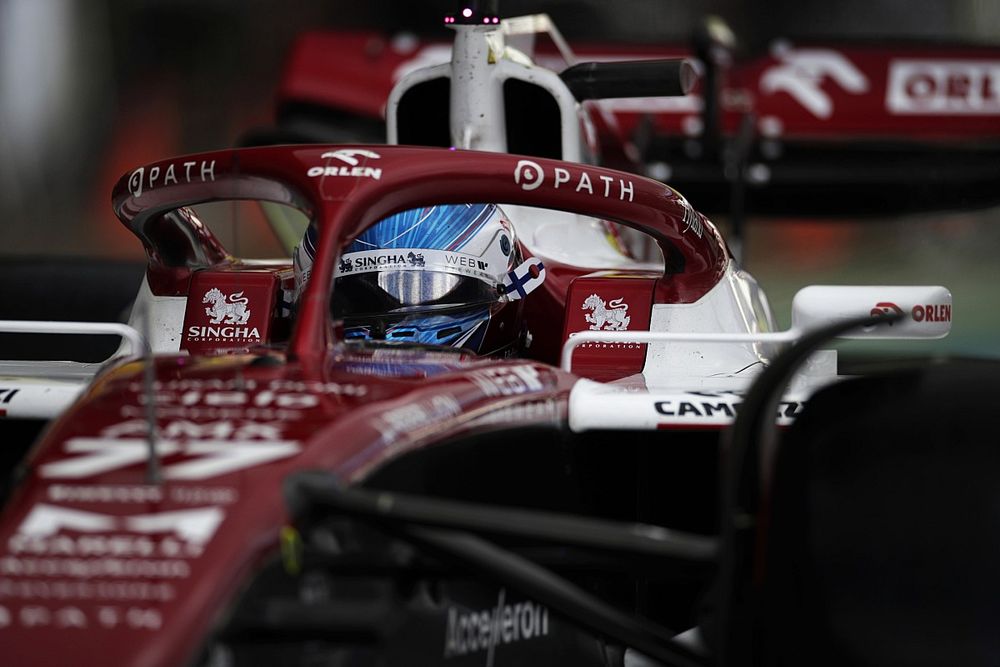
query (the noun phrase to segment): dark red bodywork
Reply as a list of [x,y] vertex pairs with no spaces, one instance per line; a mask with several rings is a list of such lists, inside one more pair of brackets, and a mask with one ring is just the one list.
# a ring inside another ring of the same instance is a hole
[[[280,530],[287,520],[281,485],[292,472],[309,469],[329,470],[346,483],[359,483],[385,463],[457,435],[503,426],[564,423],[568,394],[577,378],[535,361],[489,359],[421,349],[366,349],[337,341],[327,304],[338,250],[370,225],[399,210],[440,202],[494,201],[553,207],[620,221],[654,235],[668,259],[668,273],[627,278],[650,299],[695,300],[717,283],[730,257],[714,230],[699,236],[687,229],[688,204],[662,183],[602,168],[538,159],[530,162],[541,175],[567,169],[575,183],[586,173],[597,189],[556,188],[546,179],[523,180],[523,159],[503,154],[377,146],[362,175],[315,175],[331,163],[325,147],[280,147],[217,152],[146,165],[123,178],[114,192],[115,211],[146,245],[156,292],[190,294],[189,314],[205,308],[201,292],[238,274],[239,266],[213,243],[193,219],[172,213],[181,206],[218,199],[262,199],[295,205],[320,224],[319,253],[287,347],[257,347],[250,354],[172,355],[155,359],[151,392],[145,386],[143,362],[132,362],[106,373],[46,434],[31,455],[24,478],[0,516],[0,638],[4,663],[22,665],[93,664],[174,666],[192,661],[255,570],[278,550]],[[157,463],[162,482],[151,484],[149,402],[154,402]],[[277,274],[252,268],[246,296],[256,295],[257,282],[277,288]],[[254,300],[249,305],[271,313],[274,302]],[[597,288],[592,279],[579,279],[574,290]],[[234,279],[222,292],[239,287]]]
[[[735,62],[725,75],[722,126],[729,135],[737,132],[742,114],[751,110],[759,121],[779,129],[774,136],[789,140],[896,140],[908,142],[970,141],[994,143],[1000,140],[1000,47],[908,43],[860,44],[847,42],[785,43],[778,41],[771,51]],[[378,32],[318,31],[302,35],[291,52],[277,96],[279,106],[300,103],[345,110],[362,116],[382,117],[389,92],[402,73],[417,64],[429,64],[428,53],[437,53],[439,63],[447,60],[447,43],[407,41],[405,50]],[[613,103],[612,107],[623,130],[629,135],[644,117],[652,118],[656,130],[673,135],[686,136],[685,119],[699,116],[701,91],[698,86],[686,99]],[[573,47],[579,61],[693,57],[690,47],[674,45],[577,44]],[[799,78],[815,78],[814,89],[829,105],[812,105],[773,77],[776,68],[799,69]],[[547,40],[539,41],[537,62],[558,71],[566,67]],[[829,60],[812,66],[813,76],[795,56],[818,54],[837,59],[850,73],[846,79]]]

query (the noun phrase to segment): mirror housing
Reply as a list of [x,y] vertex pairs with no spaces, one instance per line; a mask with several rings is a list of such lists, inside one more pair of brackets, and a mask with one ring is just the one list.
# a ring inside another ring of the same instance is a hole
[[841,337],[852,339],[876,338],[891,339],[936,339],[946,337],[951,330],[952,312],[952,294],[943,286],[849,286],[815,285],[803,288],[794,297],[792,307],[792,328],[802,330],[812,329],[826,324],[871,314],[888,313],[902,314],[904,318],[886,327],[877,327]]

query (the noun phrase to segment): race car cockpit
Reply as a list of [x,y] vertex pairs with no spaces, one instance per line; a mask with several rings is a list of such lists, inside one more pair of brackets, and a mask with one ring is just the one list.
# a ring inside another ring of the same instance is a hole
[[[522,245],[518,244],[514,228],[500,207],[494,204],[458,204],[415,208],[389,216],[364,232],[345,249],[335,271],[335,288],[330,307],[334,320],[344,322],[344,339],[439,345],[465,349],[485,356],[512,356],[523,350],[528,333],[524,323],[522,298],[545,281],[543,261],[532,257],[524,262]],[[293,261],[298,292],[308,279],[316,251],[316,227],[310,226],[294,253]]]

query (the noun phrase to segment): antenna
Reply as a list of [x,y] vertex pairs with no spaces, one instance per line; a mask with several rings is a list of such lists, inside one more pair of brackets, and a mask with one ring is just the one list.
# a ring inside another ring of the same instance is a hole
[[500,23],[498,8],[498,0],[457,0],[455,13],[446,14],[444,21],[446,25],[458,24],[463,25],[494,25]]

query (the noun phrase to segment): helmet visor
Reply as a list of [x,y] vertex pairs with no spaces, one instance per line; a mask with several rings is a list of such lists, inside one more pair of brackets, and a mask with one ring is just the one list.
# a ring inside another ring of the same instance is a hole
[[473,277],[444,272],[411,270],[387,270],[353,275],[342,275],[336,279],[331,307],[336,318],[355,317],[445,309],[456,307],[495,303],[502,300],[498,285]]

